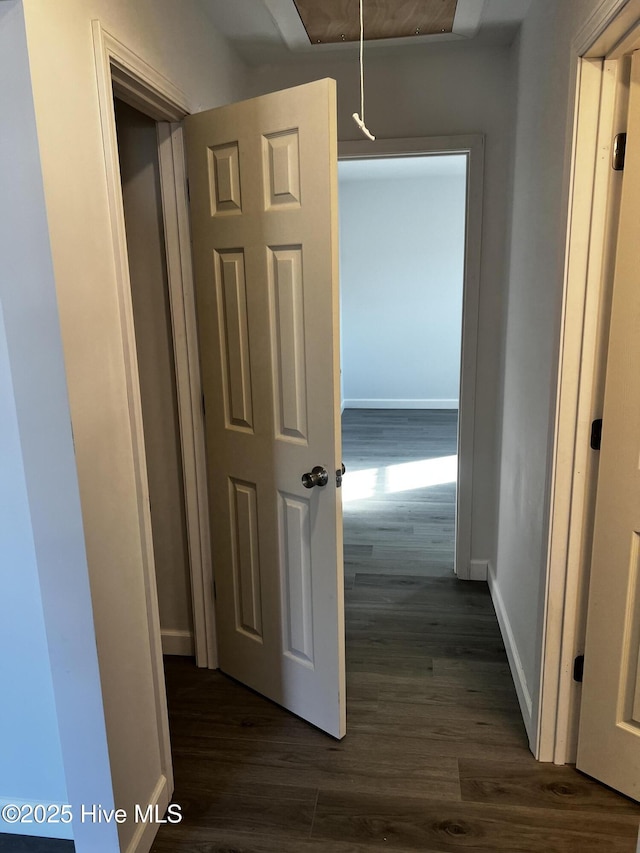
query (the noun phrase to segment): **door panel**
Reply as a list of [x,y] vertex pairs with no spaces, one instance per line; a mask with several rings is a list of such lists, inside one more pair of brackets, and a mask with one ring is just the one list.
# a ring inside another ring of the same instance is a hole
[[251,379],[249,360],[249,333],[247,315],[247,301],[244,256],[242,251],[214,251],[215,278],[220,330],[221,357],[223,365],[222,386],[227,429],[253,430],[253,413]]
[[[221,670],[339,738],[345,733],[344,639],[341,496],[334,473],[340,466],[337,241],[337,162],[335,82],[325,80],[188,117],[186,131],[201,355],[206,411],[207,448]],[[305,489],[300,478],[319,464],[330,474],[326,486]]]
[[636,52],[632,64],[626,159],[623,181],[608,356],[590,589],[577,767],[631,797],[640,798],[640,680],[638,676],[640,640],[639,538],[640,529],[640,334],[640,57]]

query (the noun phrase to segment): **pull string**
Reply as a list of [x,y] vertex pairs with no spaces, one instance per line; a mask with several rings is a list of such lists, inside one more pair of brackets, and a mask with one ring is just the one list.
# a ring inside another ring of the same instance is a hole
[[360,115],[356,113],[353,114],[354,121],[366,137],[373,141],[375,140],[375,136],[367,129],[364,120],[364,66],[363,62],[364,40],[364,25],[363,4],[364,0],[359,0],[360,22],[360,48],[359,52],[360,76],[360,104],[361,108]]

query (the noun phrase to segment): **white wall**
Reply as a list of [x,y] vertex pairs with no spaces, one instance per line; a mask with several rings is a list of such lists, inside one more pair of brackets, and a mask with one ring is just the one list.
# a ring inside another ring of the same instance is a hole
[[[74,453],[35,122],[22,9],[19,2],[1,2],[0,7],[0,112],[3,124],[0,142],[0,514],[1,595],[0,605],[0,803],[20,801],[70,803],[78,814],[80,802],[102,802],[108,809],[113,802]],[[87,828],[77,824],[72,828],[78,851],[113,852],[116,835],[113,826],[99,826],[90,830],[91,842],[86,842]],[[8,825],[0,821],[0,832],[70,837],[70,827],[59,824]]]
[[[140,759],[156,721],[150,719],[147,699],[153,688],[144,611],[146,595],[142,573],[143,549],[140,532],[121,323],[114,268],[91,27],[94,19],[184,91],[193,111],[240,98],[244,88],[244,67],[215,31],[196,0],[135,0],[67,0],[63,3],[24,0],[25,22],[44,191],[36,207],[45,239],[31,250],[30,263],[48,265],[49,303],[53,298],[52,285],[54,278],[68,387],[68,400],[64,392],[64,375],[49,384],[43,396],[66,421],[70,452],[56,459],[56,466],[75,463],[80,490],[88,566],[72,563],[79,576],[72,583],[60,566],[60,584],[43,595],[45,614],[49,600],[74,604],[71,626],[81,622],[86,655],[98,648],[110,758],[97,754],[104,742],[95,737],[86,745],[83,732],[102,721],[102,707],[91,700],[66,708],[59,728],[76,726],[77,742],[86,748],[82,800],[109,805],[111,797],[96,782],[111,774],[118,804],[131,808],[134,795],[147,799],[154,793],[134,788],[143,772],[154,771]],[[37,356],[63,368],[49,342],[59,326],[48,314],[32,330],[23,314],[4,311],[8,336],[22,337]],[[86,826],[92,839],[75,843],[79,853],[118,850],[113,826]],[[76,519],[59,495],[50,495],[49,513],[61,532]],[[14,193],[1,193],[0,210],[5,218],[13,215]],[[74,796],[66,763],[73,746],[62,741],[70,797]],[[50,653],[64,648],[64,634],[49,641]],[[78,594],[91,579],[92,606]],[[67,678],[83,678],[84,667],[69,667]],[[121,828],[123,845],[127,843],[135,827],[128,824]],[[69,411],[75,440],[75,459],[70,441]],[[56,422],[41,425],[43,434],[55,430]],[[24,97],[19,103],[20,117],[28,110]],[[110,839],[101,847],[100,833],[108,831]]]
[[[363,179],[351,173],[361,163],[339,163],[340,213],[340,255],[343,400],[345,407],[380,408],[457,408],[459,395],[466,188],[466,158],[458,156],[450,168],[451,174],[445,174],[444,158],[430,158],[435,165],[434,174],[409,177]],[[387,175],[384,161],[377,163],[379,173]]]
[[[496,437],[500,425],[498,409],[500,382],[503,312],[507,297],[505,266],[509,204],[515,81],[512,49],[449,43],[416,48],[408,47],[390,57],[383,51],[370,51],[366,63],[366,118],[369,129],[380,138],[412,137],[481,133],[486,137],[476,399],[475,472],[473,495],[472,559],[495,561],[497,505],[497,472]],[[258,68],[251,79],[254,94],[298,84],[323,77],[334,77],[338,84],[338,131],[340,140],[363,139],[350,115],[359,108],[359,83],[357,59],[340,51],[320,58],[292,55],[290,62]]]
[[549,504],[549,483],[553,435],[568,200],[569,170],[576,68],[571,61],[571,40],[598,5],[600,0],[568,0],[560,5],[552,0],[539,0],[533,3],[520,36],[518,74],[518,98],[512,227],[510,243],[509,296],[504,363],[504,383],[500,462],[500,497],[497,562],[492,566],[492,584],[502,619],[511,637],[511,651],[530,734],[534,733],[540,679],[542,628],[547,551]]

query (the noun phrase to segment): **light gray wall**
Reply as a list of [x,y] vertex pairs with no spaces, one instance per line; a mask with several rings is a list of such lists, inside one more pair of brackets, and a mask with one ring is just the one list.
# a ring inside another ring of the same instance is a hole
[[[379,139],[481,133],[486,139],[485,163],[475,425],[475,477],[473,495],[472,559],[495,561],[497,505],[497,435],[500,423],[498,410],[504,309],[507,297],[505,263],[509,202],[515,82],[514,56],[510,48],[451,43],[403,50],[390,57],[383,51],[369,51],[366,70],[366,122]],[[253,73],[252,88],[255,94],[288,87],[323,77],[333,77],[338,83],[338,131],[340,140],[363,139],[351,116],[359,107],[359,83],[357,59],[339,52],[323,58],[302,59],[292,55],[291,62],[261,67]]]
[[[0,7],[0,112],[3,124],[0,139],[0,443],[0,685],[0,802],[71,803],[78,815],[81,802],[101,802],[108,809],[113,803],[77,478],[37,138],[22,10],[20,2],[1,2]],[[117,836],[113,825],[84,826],[78,823],[72,828],[78,850],[106,853],[116,850]],[[0,820],[0,832],[70,836],[69,827],[62,824],[7,825]]]
[[518,51],[518,97],[513,204],[510,245],[509,294],[504,361],[504,383],[500,459],[500,498],[497,560],[494,567],[495,584],[513,640],[513,649],[519,662],[521,686],[532,702],[532,719],[536,719],[539,687],[548,536],[549,481],[552,456],[568,200],[569,172],[576,70],[571,61],[573,37],[599,4],[599,0],[568,0],[560,5],[552,0],[537,0],[532,6],[522,30]]
[[357,180],[340,177],[340,282],[342,298],[342,358],[343,396],[346,407],[387,408],[458,408],[465,225],[466,178],[464,174],[410,178]]

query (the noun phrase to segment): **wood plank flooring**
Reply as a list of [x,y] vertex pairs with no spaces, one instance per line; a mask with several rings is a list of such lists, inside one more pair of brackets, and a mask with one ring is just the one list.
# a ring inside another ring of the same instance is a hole
[[[636,848],[640,807],[570,768],[537,763],[530,753],[487,585],[455,580],[451,571],[454,486],[442,483],[418,494],[376,491],[368,508],[365,499],[355,500],[345,515],[349,576],[346,590],[348,735],[339,743],[219,673],[196,669],[191,659],[165,659],[176,785],[174,801],[183,806],[184,822],[160,828],[153,853],[434,853],[491,853],[633,853]],[[345,413],[345,463],[350,472],[440,457],[455,453],[455,422],[453,413]],[[404,546],[413,556],[396,556],[388,573],[385,548],[400,552]],[[386,455],[372,459],[374,444],[386,446]],[[425,442],[423,433],[432,421],[434,443]]]
[[[448,461],[442,473],[442,460],[451,460],[457,449],[457,410],[369,410],[347,409],[343,414],[343,456],[347,471],[344,480],[345,577],[349,583],[358,572],[453,577],[455,505],[455,462]],[[436,482],[450,476],[449,482]]]

